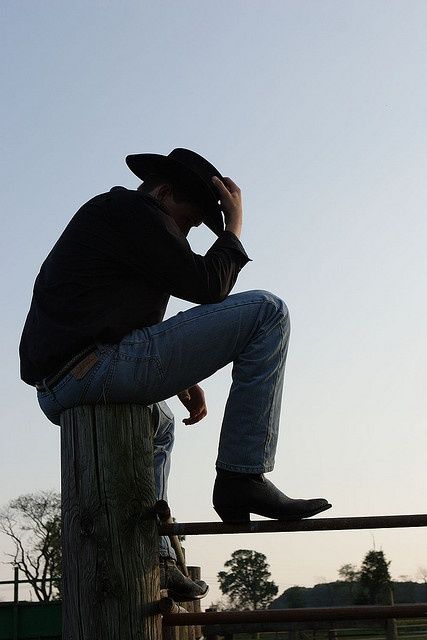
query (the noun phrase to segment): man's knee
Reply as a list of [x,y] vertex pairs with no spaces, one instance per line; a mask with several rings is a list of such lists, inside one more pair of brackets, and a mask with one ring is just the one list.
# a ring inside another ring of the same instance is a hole
[[252,290],[243,293],[242,295],[245,295],[254,300],[258,300],[263,303],[270,305],[276,313],[282,316],[289,323],[289,311],[287,306],[283,299],[272,293],[268,291],[264,290]]

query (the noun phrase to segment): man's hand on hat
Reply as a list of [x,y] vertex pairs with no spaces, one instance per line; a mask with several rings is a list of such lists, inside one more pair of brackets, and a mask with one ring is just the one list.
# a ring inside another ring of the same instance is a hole
[[196,423],[203,419],[207,414],[207,409],[204,392],[199,385],[195,385],[177,394],[179,399],[189,412],[190,414],[189,418],[183,419],[183,423],[187,425],[191,425]]
[[240,237],[243,215],[241,189],[235,184],[231,178],[225,177],[221,180],[216,175],[211,178],[218,191],[222,210],[224,214],[225,222],[225,228],[233,233],[238,237]]

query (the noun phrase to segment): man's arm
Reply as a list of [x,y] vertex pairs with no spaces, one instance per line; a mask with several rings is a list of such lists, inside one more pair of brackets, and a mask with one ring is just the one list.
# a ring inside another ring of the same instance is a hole
[[226,224],[225,229],[231,232],[239,238],[240,238],[243,216],[241,189],[229,178],[224,176],[223,181],[216,176],[213,176],[212,180],[219,194],[219,197],[224,215]]
[[226,230],[222,232],[204,257],[193,252],[186,238],[178,229],[172,218],[147,200],[145,212],[135,211],[128,220],[131,225],[126,234],[128,243],[127,258],[150,286],[176,297],[198,304],[206,304],[220,302],[229,294],[237,279],[239,272],[249,259],[238,237],[241,229],[242,210],[240,189],[228,178],[226,179],[231,191],[220,181],[218,192],[226,222]]
[[[230,178],[225,178],[222,182],[216,175],[211,179],[218,190],[222,209],[224,213],[226,225],[225,230],[231,232],[239,239],[241,233],[243,212],[242,207],[241,190]],[[177,395],[190,414],[189,418],[183,419],[184,424],[189,425],[195,424],[204,418],[207,414],[207,409],[204,392],[198,384],[192,387],[183,391]]]

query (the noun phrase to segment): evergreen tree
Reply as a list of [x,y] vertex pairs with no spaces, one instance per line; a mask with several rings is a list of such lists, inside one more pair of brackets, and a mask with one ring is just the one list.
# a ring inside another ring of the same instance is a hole
[[390,596],[391,578],[388,567],[391,563],[386,561],[383,551],[379,551],[371,550],[366,554],[361,567],[359,580],[360,584],[360,591],[358,599],[358,603],[363,604],[388,604]]

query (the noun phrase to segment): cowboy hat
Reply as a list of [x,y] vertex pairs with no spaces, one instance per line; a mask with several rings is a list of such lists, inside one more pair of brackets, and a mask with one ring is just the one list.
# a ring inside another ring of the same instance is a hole
[[203,199],[206,209],[203,221],[217,236],[224,230],[223,215],[218,201],[219,197],[211,178],[216,174],[222,181],[222,176],[216,168],[200,155],[190,150],[182,148],[176,148],[167,156],[156,154],[135,154],[126,156],[126,163],[132,172],[142,180],[146,179],[149,174],[155,174],[180,180],[184,185],[194,189],[195,196]]

